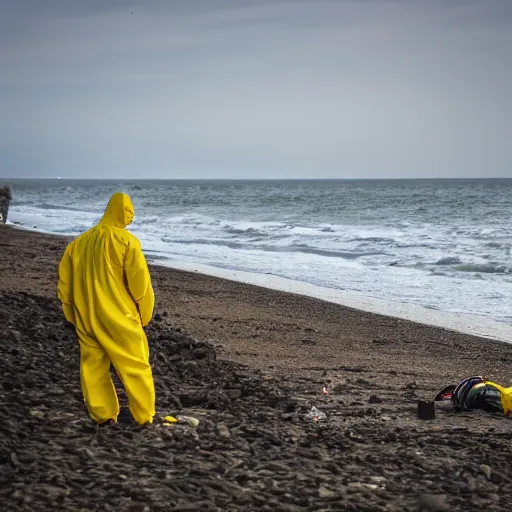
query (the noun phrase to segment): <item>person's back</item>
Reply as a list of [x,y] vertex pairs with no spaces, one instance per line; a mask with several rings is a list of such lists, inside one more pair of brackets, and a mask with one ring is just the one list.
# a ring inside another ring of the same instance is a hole
[[99,224],[84,233],[68,245],[60,264],[58,293],[67,319],[74,324],[80,341],[81,357],[81,381],[85,400],[91,416],[99,423],[118,417],[119,406],[109,370],[112,362],[126,389],[132,414],[138,423],[151,422],[154,415],[154,388],[149,361],[149,352],[146,337],[142,327],[150,322],[154,305],[154,296],[149,273],[138,239],[124,228],[132,221],[134,213],[131,200],[126,194],[116,193],[112,197]]

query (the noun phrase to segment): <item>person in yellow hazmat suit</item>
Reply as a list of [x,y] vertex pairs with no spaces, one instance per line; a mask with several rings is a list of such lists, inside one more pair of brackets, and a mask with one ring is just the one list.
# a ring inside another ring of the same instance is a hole
[[68,244],[59,266],[58,297],[61,302],[66,319],[74,325],[80,343],[80,380],[85,403],[91,417],[99,424],[112,420],[116,421],[120,410],[117,394],[110,373],[111,362],[126,390],[130,412],[138,424],[152,423],[155,413],[155,388],[149,358],[148,342],[143,328],[149,323],[152,317],[155,299],[148,267],[138,239],[124,228],[132,222],[134,210],[130,196],[118,192],[112,196],[99,223]]

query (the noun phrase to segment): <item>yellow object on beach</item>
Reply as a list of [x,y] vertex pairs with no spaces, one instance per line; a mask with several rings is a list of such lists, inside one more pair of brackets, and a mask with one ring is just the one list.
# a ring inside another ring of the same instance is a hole
[[172,416],[166,416],[163,418],[165,422],[172,423],[176,423],[178,422],[177,418],[176,418]]
[[505,388],[495,383],[490,381],[486,381],[486,383],[491,385],[500,391],[500,396],[504,415],[512,415],[512,387]]
[[87,408],[92,418],[99,423],[111,419],[116,420],[119,413],[119,404],[115,388],[110,375],[110,366],[112,362],[124,386],[128,397],[130,412],[139,424],[153,421],[155,413],[155,389],[149,359],[149,347],[143,327],[151,321],[154,305],[154,294],[147,264],[141,249],[139,240],[124,228],[132,222],[134,214],[132,202],[128,195],[116,192],[111,198],[99,223],[78,237],[67,246],[59,267],[58,297],[61,302],[66,319],[74,325],[80,342],[80,372],[82,390]]

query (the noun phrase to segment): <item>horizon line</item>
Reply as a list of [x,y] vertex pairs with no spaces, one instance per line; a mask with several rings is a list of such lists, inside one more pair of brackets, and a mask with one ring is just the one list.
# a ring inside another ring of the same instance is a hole
[[24,177],[20,178],[10,177],[0,177],[0,181],[83,181],[380,181],[415,181],[440,180],[512,180],[512,177],[501,177],[496,177],[396,177],[368,177],[346,178],[249,178],[124,178],[120,177],[108,178],[55,177]]

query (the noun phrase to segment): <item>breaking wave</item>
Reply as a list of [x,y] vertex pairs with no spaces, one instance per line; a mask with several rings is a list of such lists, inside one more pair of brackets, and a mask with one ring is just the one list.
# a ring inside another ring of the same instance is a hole
[[510,288],[512,231],[507,212],[512,210],[512,182],[483,182],[478,201],[466,199],[473,193],[474,181],[346,182],[152,182],[62,181],[58,183],[16,183],[13,187],[14,200],[10,210],[10,220],[32,229],[75,236],[98,222],[111,192],[123,190],[131,194],[136,208],[135,220],[129,229],[140,238],[144,248],[153,259],[198,262],[220,268],[229,268],[276,275],[329,288],[358,291],[373,297],[435,306],[442,310],[471,312],[501,318],[510,318],[506,303],[512,300]]

